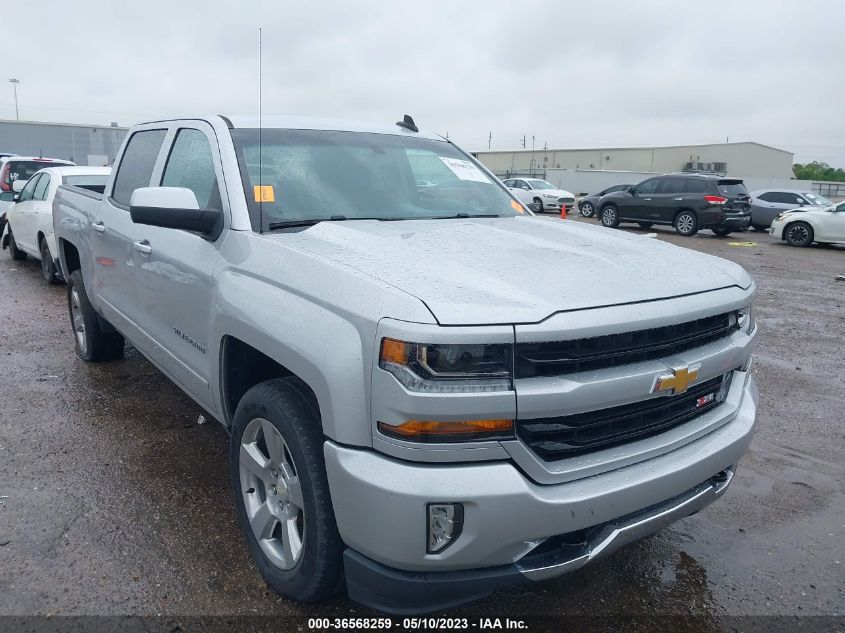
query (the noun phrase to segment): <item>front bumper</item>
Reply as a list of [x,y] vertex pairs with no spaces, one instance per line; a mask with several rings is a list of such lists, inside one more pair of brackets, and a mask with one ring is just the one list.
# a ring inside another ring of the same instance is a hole
[[[758,392],[752,378],[744,386],[741,401],[733,419],[701,437],[667,453],[606,472],[558,484],[543,485],[532,482],[508,460],[467,464],[426,464],[401,461],[370,451],[358,450],[327,442],[324,451],[333,505],[341,538],[353,550],[347,554],[347,578],[352,598],[378,608],[400,612],[405,590],[422,582],[451,584],[456,602],[429,605],[417,604],[413,609],[426,610],[463,602],[513,583],[563,574],[613,550],[633,535],[636,539],[664,526],[661,517],[671,521],[696,511],[722,494],[723,489],[712,491],[675,511],[676,500],[697,490],[712,478],[735,465],[749,447],[755,422]],[[432,502],[463,503],[464,509],[463,534],[440,554],[426,554],[426,504]],[[532,560],[560,536],[585,531],[589,537],[577,555],[536,566]],[[629,519],[644,516],[656,508],[659,517],[632,528]],[[374,577],[391,577],[387,589],[366,589]],[[391,587],[395,589],[395,605],[383,594]],[[615,530],[625,528],[608,542],[606,527]]]
[[351,549],[344,552],[344,566],[349,597],[369,607],[390,613],[403,614],[423,613],[456,606],[485,596],[498,589],[525,583],[553,578],[578,569],[593,561],[606,557],[621,547],[657,532],[675,521],[696,513],[723,495],[734,477],[734,466],[728,468],[682,494],[650,507],[589,529],[558,537],[540,551],[527,555],[516,563],[468,571],[438,572],[407,572],[384,566]]

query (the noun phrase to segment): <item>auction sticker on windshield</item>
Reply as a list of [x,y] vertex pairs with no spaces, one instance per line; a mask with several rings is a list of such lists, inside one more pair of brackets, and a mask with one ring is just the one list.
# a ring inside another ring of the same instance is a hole
[[491,182],[487,176],[472,163],[466,160],[443,157],[439,157],[442,162],[457,176],[462,180],[489,183]]

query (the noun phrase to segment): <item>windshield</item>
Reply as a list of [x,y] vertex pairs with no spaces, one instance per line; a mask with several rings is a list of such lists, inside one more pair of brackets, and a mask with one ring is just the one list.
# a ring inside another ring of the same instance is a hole
[[555,187],[546,181],[537,179],[526,179],[533,189],[541,190],[550,189],[555,189]]
[[253,226],[265,230],[280,223],[326,219],[418,219],[462,216],[497,216],[510,217],[523,212],[523,208],[455,146],[448,142],[397,135],[317,130],[262,129],[261,156],[259,156],[258,129],[234,129],[231,133],[234,141]]
[[68,165],[69,163],[62,161],[43,161],[11,160],[6,163],[3,175],[3,183],[9,185],[16,180],[28,180],[38,171],[45,168],[53,166]]
[[833,202],[826,198],[812,193],[805,193],[804,196],[808,201],[815,206],[830,206],[834,204]]

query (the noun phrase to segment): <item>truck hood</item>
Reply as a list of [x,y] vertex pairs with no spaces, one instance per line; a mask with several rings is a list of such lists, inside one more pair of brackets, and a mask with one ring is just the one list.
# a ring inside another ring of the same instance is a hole
[[297,233],[272,233],[265,237],[354,269],[411,294],[424,302],[440,324],[447,325],[535,323],[557,312],[646,301],[703,292],[731,286],[749,287],[753,281],[740,266],[727,261],[643,236],[581,223],[522,216],[509,218],[394,221],[346,221],[324,222]]

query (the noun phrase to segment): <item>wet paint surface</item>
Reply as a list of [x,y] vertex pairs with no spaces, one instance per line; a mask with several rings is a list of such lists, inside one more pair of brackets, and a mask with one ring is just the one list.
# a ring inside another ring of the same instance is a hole
[[[126,360],[96,365],[83,363],[74,356],[64,287],[46,287],[36,261],[12,262],[4,251],[0,255],[0,553],[0,614],[293,615],[330,617],[370,614],[342,597],[310,607],[291,603],[267,589],[252,563],[237,526],[228,480],[226,432],[215,423],[197,425],[199,408],[129,346]],[[777,614],[794,615],[842,613],[845,602],[845,469],[843,465],[845,390],[845,287],[833,279],[845,269],[845,247],[790,249],[763,233],[748,232],[758,246],[739,249],[705,231],[693,238],[681,238],[660,227],[657,238],[730,259],[744,265],[759,283],[758,320],[761,330],[754,368],[761,392],[758,432],[730,490],[718,504],[593,566],[557,580],[504,591],[452,614],[565,615],[701,614],[705,616]],[[569,275],[590,274],[573,264]]]

